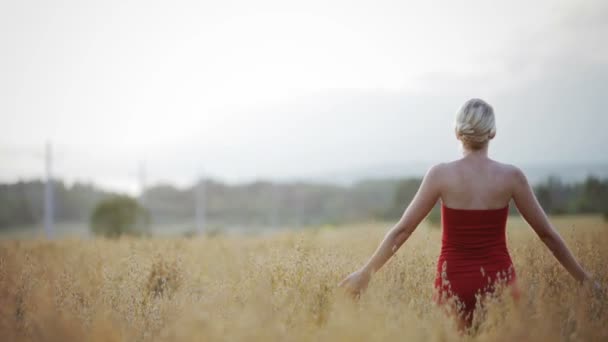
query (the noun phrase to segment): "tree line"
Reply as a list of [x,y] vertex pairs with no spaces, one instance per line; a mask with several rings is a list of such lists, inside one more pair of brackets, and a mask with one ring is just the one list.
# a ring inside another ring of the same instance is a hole
[[[231,185],[212,180],[204,180],[206,222],[211,225],[221,226],[230,225],[253,226],[298,226],[328,224],[342,224],[373,219],[380,220],[394,220],[400,217],[404,209],[414,196],[421,182],[420,178],[405,179],[367,180],[348,186],[301,182],[281,183],[261,181],[247,184]],[[551,215],[601,213],[608,217],[608,180],[590,176],[580,183],[563,183],[556,177],[551,177],[535,186],[534,190],[542,207]],[[0,229],[41,223],[43,215],[44,182],[36,180],[0,185]],[[179,188],[166,184],[149,187],[138,199],[147,212],[153,224],[176,223],[191,221],[195,215],[195,187]],[[91,184],[77,183],[68,185],[61,181],[55,181],[53,185],[55,198],[55,217],[58,222],[88,222],[97,204],[118,194],[102,190]],[[431,220],[439,222],[439,211],[437,206],[430,215]],[[515,206],[510,209],[515,212]]]

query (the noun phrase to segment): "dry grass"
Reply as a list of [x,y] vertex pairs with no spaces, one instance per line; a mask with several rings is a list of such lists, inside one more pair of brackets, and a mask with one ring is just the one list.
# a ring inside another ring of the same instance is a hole
[[[264,238],[222,237],[191,239],[151,239],[31,241],[0,241],[0,335],[4,341],[36,340],[67,341],[277,340],[282,341],[310,340],[353,341],[386,340],[551,340],[608,340],[608,309],[605,303],[578,287],[533,234],[519,219],[510,219],[509,245],[524,294],[517,306],[507,298],[490,304],[484,320],[472,335],[459,335],[452,322],[431,302],[436,259],[439,251],[440,231],[421,226],[392,261],[374,278],[367,292],[356,303],[345,297],[335,285],[342,277],[362,264],[377,245],[388,226],[377,224],[337,229],[318,229],[297,233],[286,233]],[[598,218],[556,219],[566,240],[582,263],[606,284],[608,280],[608,226]]]

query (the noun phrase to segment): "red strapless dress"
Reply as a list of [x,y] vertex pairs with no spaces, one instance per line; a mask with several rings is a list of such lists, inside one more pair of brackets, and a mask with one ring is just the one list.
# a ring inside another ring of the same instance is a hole
[[[502,209],[479,210],[454,209],[442,205],[441,209],[442,219],[442,244],[437,266],[437,273],[435,281],[436,295],[435,300],[441,304],[448,298],[455,298],[459,304],[459,309],[470,325],[477,300],[476,295],[493,291],[497,280],[506,285],[515,285],[516,276],[506,243],[506,225],[508,213],[508,205]],[[515,299],[519,296],[515,286],[510,286]]]

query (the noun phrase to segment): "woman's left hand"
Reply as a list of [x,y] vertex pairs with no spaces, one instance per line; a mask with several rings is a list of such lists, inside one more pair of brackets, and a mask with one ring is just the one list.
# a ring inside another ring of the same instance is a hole
[[359,270],[354,272],[341,281],[338,286],[343,287],[345,291],[355,298],[359,296],[361,292],[365,290],[367,287],[371,277],[370,273],[363,270]]

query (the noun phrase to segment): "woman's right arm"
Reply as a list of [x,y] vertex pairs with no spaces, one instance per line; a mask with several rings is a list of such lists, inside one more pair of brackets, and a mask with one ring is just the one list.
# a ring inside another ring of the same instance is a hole
[[514,175],[513,199],[519,211],[523,217],[566,270],[578,281],[582,283],[591,280],[590,274],[585,271],[577,261],[570,251],[561,237],[549,221],[545,213],[539,203],[523,172],[519,169],[515,167]]

